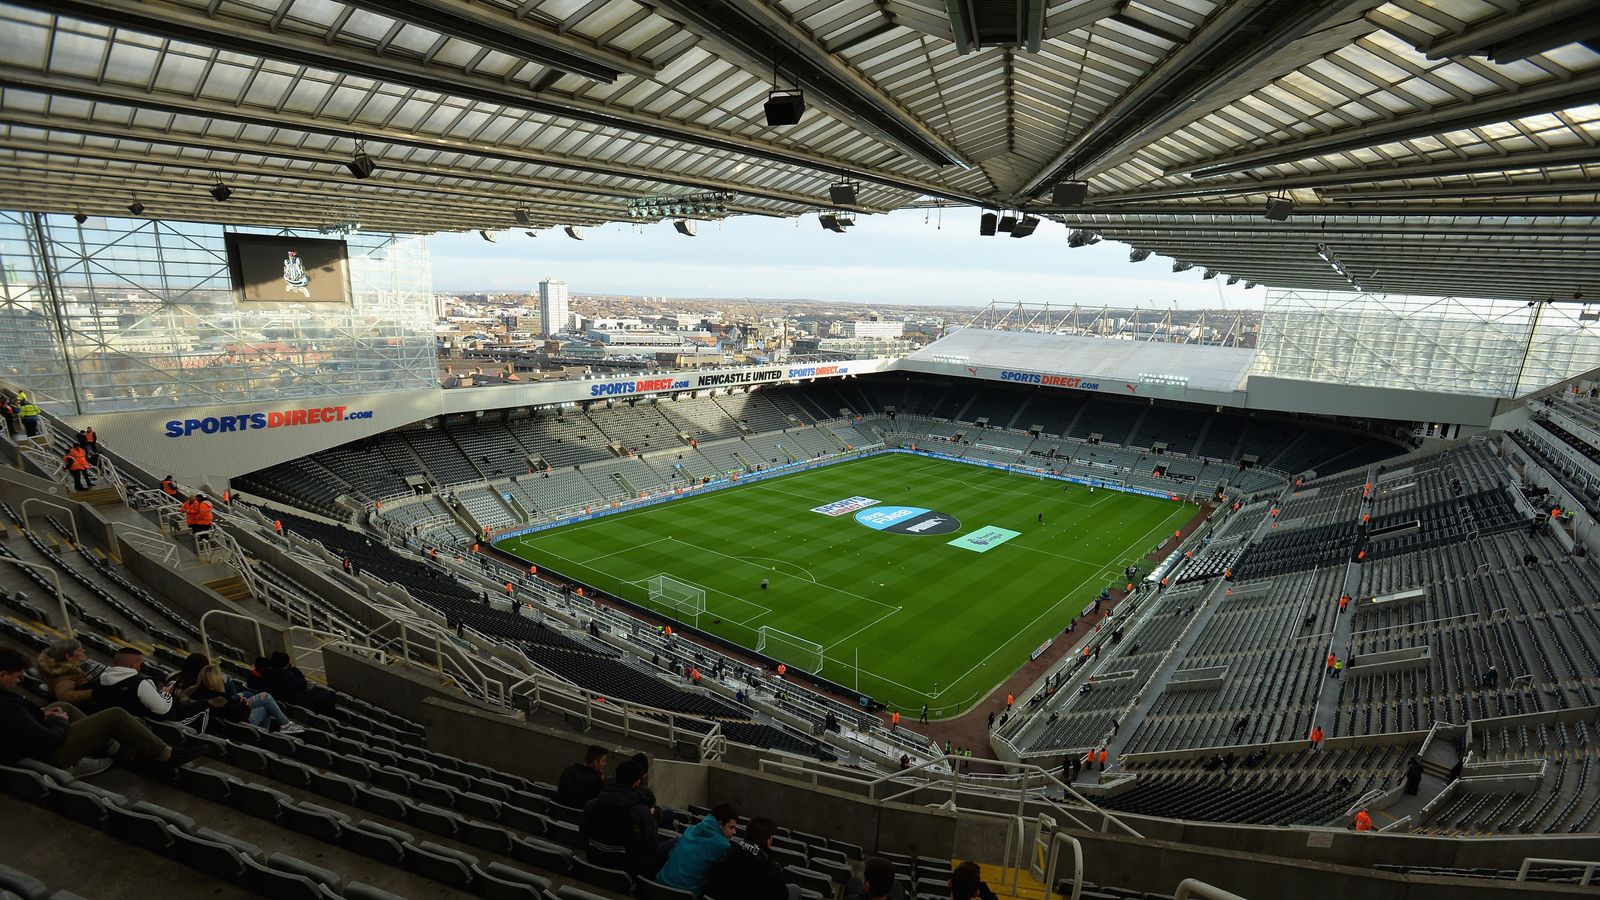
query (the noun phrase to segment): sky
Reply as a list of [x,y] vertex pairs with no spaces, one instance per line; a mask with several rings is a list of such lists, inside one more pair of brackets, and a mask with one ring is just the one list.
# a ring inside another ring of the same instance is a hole
[[1030,238],[978,235],[979,210],[965,208],[862,216],[846,235],[822,230],[815,216],[787,219],[746,216],[721,222],[699,222],[697,237],[680,236],[668,222],[640,226],[620,223],[585,230],[585,241],[572,240],[556,228],[529,239],[520,228],[499,233],[497,243],[484,242],[477,234],[438,234],[431,238],[434,289],[442,291],[492,290],[531,291],[546,277],[563,278],[575,294],[625,294],[691,298],[805,299],[887,304],[985,305],[991,301],[1168,308],[1260,308],[1266,289],[1223,286],[1224,277],[1202,282],[1200,268],[1173,274],[1172,260],[1154,255],[1138,264],[1128,263],[1129,246],[1107,240],[1091,247],[1068,248],[1066,227],[1045,220]]

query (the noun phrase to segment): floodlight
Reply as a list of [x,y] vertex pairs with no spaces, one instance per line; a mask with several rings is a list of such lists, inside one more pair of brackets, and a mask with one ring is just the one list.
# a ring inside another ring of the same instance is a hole
[[584,240],[584,233],[582,229],[578,227],[569,225],[564,227],[565,234],[575,240]]
[[1241,277],[1237,275],[1230,275],[1225,284],[1230,286],[1238,283],[1241,279]]
[[1052,198],[1054,206],[1071,208],[1083,206],[1087,198],[1088,183],[1081,181],[1067,181],[1058,183],[1054,188]]
[[367,179],[376,171],[376,165],[373,159],[364,151],[358,151],[345,166],[356,179]]
[[1129,253],[1129,261],[1132,263],[1142,262],[1150,256],[1152,251],[1148,249],[1144,249],[1136,248]]
[[687,236],[692,237],[696,236],[695,226],[693,222],[685,219],[677,219],[673,224],[678,233]]
[[497,237],[493,232],[486,230],[479,230],[480,237],[487,242],[493,243],[497,242]]
[[1217,277],[1219,271],[1213,268],[1206,268],[1203,274],[1203,280],[1211,280]]
[[1186,271],[1193,267],[1193,263],[1178,260],[1174,260],[1172,267],[1172,272],[1176,273]]

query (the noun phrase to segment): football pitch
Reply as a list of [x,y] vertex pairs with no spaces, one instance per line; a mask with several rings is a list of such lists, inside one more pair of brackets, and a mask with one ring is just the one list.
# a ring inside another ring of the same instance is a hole
[[[883,454],[706,493],[498,542],[499,548],[568,577],[681,619],[673,609],[650,601],[649,581],[662,573],[704,589],[700,628],[748,648],[757,648],[763,625],[822,647],[822,676],[914,715],[926,704],[937,718],[959,715],[988,694],[1109,586],[1121,586],[1126,565],[1141,565],[1146,554],[1198,512],[1194,505],[914,455]],[[806,652],[784,648],[781,636],[772,638],[764,652],[802,668]]]

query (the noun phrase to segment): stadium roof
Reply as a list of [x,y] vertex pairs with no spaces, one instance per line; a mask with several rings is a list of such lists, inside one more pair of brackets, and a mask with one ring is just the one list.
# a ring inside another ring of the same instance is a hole
[[1194,389],[1225,393],[1242,390],[1257,353],[1254,349],[1168,343],[1144,340],[1122,340],[1090,336],[966,328],[952,333],[908,356],[911,361],[946,362],[1039,374],[1078,376],[1101,382],[1172,384]]
[[[1600,14],[1593,0],[992,0],[168,0],[24,0],[0,4],[0,168],[11,208],[116,215],[137,198],[147,217],[319,227],[345,222],[403,233],[514,227],[588,224],[631,219],[629,201],[658,200],[643,216],[793,215],[829,208],[828,186],[844,179],[858,184],[857,213],[935,202],[1027,209],[1204,267],[1278,286],[1544,299],[1600,290],[1595,173],[1600,167]],[[768,127],[762,111],[775,74],[778,87],[803,89],[808,108],[798,126]],[[1052,207],[1054,185],[1075,179],[1089,182],[1086,207]],[[1270,194],[1294,201],[1289,222],[1261,219]],[[358,149],[374,158],[376,172],[358,181],[345,168]],[[235,193],[222,205],[206,193],[221,181]]]

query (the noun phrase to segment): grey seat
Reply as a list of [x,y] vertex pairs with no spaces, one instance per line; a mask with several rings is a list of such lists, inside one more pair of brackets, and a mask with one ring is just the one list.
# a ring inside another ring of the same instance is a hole
[[361,882],[351,882],[345,886],[342,895],[345,900],[407,900],[402,897]]
[[263,785],[247,782],[242,782],[232,787],[230,795],[235,807],[255,817],[275,821],[280,817],[282,805],[294,802],[291,797],[280,791]]
[[275,780],[296,788],[308,788],[310,783],[309,772],[306,766],[293,759],[278,756],[268,758],[267,772],[265,774]]
[[459,815],[453,811],[424,803],[410,803],[404,820],[419,828],[442,836],[453,837],[460,831],[463,821]]
[[572,863],[572,875],[588,884],[626,894],[631,892],[633,880],[628,873],[620,869],[605,867],[590,862],[582,856],[574,856]]
[[309,770],[310,790],[321,796],[337,802],[354,805],[359,788],[356,782],[349,778],[337,773],[313,770]]
[[498,874],[491,874],[485,869],[475,867],[472,872],[475,891],[486,900],[539,900],[543,888],[548,886],[549,882],[539,885],[518,879],[508,878]]
[[323,885],[337,889],[341,878],[333,871],[282,853],[274,853],[268,860],[267,865],[273,869],[306,877],[319,885]]
[[0,765],[0,788],[26,801],[43,805],[48,800],[50,779],[38,772],[32,770]]
[[498,821],[510,828],[534,836],[542,836],[547,833],[548,821],[542,814],[507,804],[502,806]]
[[458,824],[457,840],[477,848],[500,855],[510,855],[512,834],[501,826],[461,819]]
[[98,828],[105,827],[108,819],[107,804],[101,797],[82,789],[78,784],[66,787],[56,786],[50,788],[50,804],[58,812],[80,823]]
[[259,861],[265,861],[265,855],[258,846],[241,838],[206,827],[200,827],[193,832],[193,836],[206,840],[227,845],[235,849],[242,856],[246,856]]
[[116,806],[107,806],[107,829],[115,836],[157,853],[166,854],[172,846],[173,842],[167,823],[159,817],[145,813],[138,813]]
[[605,900],[603,896],[569,885],[562,885],[555,895],[560,900]]
[[411,783],[409,795],[422,802],[442,807],[451,808],[455,806],[457,797],[460,792],[454,788],[438,781],[426,778],[413,778]]
[[133,804],[130,809],[135,812],[155,816],[166,822],[170,827],[187,832],[193,832],[197,826],[195,819],[174,810],[141,800]]
[[790,883],[797,884],[801,889],[814,891],[824,896],[831,896],[834,892],[834,881],[828,876],[811,869],[791,865],[784,867],[784,875]]
[[536,838],[514,838],[511,855],[516,860],[559,875],[568,873],[574,854],[572,849]]
[[691,892],[663,885],[649,879],[636,879],[635,895],[642,900],[692,900],[696,896]]
[[249,858],[242,858],[246,869],[244,883],[252,890],[274,900],[324,900],[324,894],[318,883],[305,875],[275,868]]
[[390,835],[368,827],[369,823],[365,821],[342,829],[339,836],[341,846],[360,854],[394,866],[402,865],[404,858],[403,844],[407,841],[400,840]]
[[478,863],[477,858],[428,841],[415,844],[411,843],[404,845],[406,856],[405,863],[408,870],[427,878],[456,888],[467,889],[473,885],[473,869]]
[[464,815],[494,821],[498,821],[501,817],[503,805],[500,801],[484,795],[470,791],[458,792],[455,799],[454,808]]
[[179,769],[180,784],[189,792],[208,800],[226,804],[231,802],[231,792],[239,780],[230,775],[187,764]]
[[387,818],[404,821],[410,804],[406,798],[387,790],[376,788],[361,788],[358,793],[355,805],[365,811]]
[[281,821],[284,826],[296,832],[330,843],[338,843],[342,828],[349,823],[349,817],[345,814],[310,803],[303,802],[298,804],[290,803],[281,806]]
[[227,881],[236,883],[242,880],[247,870],[238,850],[224,843],[206,839],[179,831],[173,833],[174,846],[173,855],[180,861],[202,872]]
[[42,881],[16,869],[0,863],[0,888],[11,891],[26,900],[44,900],[47,892],[46,886]]

